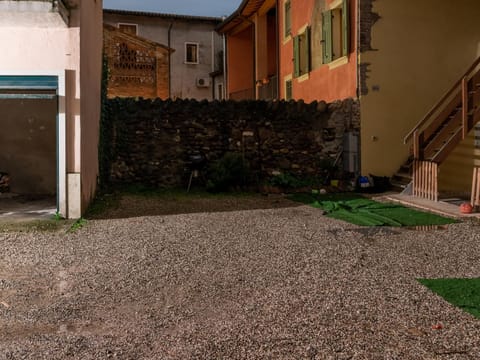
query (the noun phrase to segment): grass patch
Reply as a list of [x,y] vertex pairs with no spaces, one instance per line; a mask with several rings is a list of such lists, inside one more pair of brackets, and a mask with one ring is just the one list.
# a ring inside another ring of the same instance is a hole
[[92,203],[87,211],[85,215],[85,219],[92,219],[101,218],[110,212],[119,210],[122,205],[122,199],[129,198],[151,200],[147,203],[151,204],[157,201],[174,202],[185,205],[196,202],[198,200],[246,199],[253,198],[259,194],[244,192],[227,192],[213,193],[202,190],[193,189],[187,193],[185,189],[175,188],[170,189],[150,187],[139,185],[131,185],[113,188],[110,193],[100,193]]
[[82,217],[82,218],[77,219],[71,226],[67,232],[70,233],[76,232],[77,231],[83,227],[87,224],[87,220]]
[[351,193],[339,193],[335,194],[316,195],[312,194],[297,194],[290,197],[291,200],[300,202],[326,211],[326,216],[358,225],[363,226],[397,226],[444,225],[454,223],[455,220],[437,215],[404,207],[401,205],[390,203],[382,203],[365,198],[357,194]]
[[420,283],[439,295],[452,304],[480,319],[480,278],[472,278],[470,279],[417,279]]
[[4,222],[0,222],[0,232],[37,232],[35,231],[44,232],[55,232],[63,229],[70,223],[65,220],[60,220],[53,219],[49,220],[36,220],[32,221]]

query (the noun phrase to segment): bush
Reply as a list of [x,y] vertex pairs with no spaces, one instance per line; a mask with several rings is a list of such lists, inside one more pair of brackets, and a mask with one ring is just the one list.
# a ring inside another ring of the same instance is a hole
[[208,191],[217,192],[221,192],[247,186],[250,176],[249,164],[244,160],[240,154],[230,153],[226,153],[222,158],[216,161],[208,167],[206,187]]
[[306,185],[305,182],[299,179],[293,175],[289,173],[281,173],[283,174],[276,175],[271,178],[269,182],[271,185],[285,189],[295,189],[303,187]]

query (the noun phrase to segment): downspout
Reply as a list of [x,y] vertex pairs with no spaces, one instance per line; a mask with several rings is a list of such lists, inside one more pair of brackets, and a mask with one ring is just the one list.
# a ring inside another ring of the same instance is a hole
[[277,95],[275,100],[279,100],[280,98],[281,81],[280,76],[280,46],[279,17],[279,0],[276,0],[276,23],[275,27],[276,49],[276,61],[277,83]]
[[[215,31],[212,31],[211,42],[211,49],[212,47],[211,54],[211,61],[212,65],[211,70],[213,74],[215,71],[215,44],[214,37]],[[215,84],[216,76],[212,76],[212,101],[215,100]]]
[[257,51],[256,48],[256,26],[255,22],[250,21],[252,25],[253,30],[252,33],[253,53],[253,84],[254,100],[257,100],[257,96],[256,77],[256,69],[257,71],[256,56]]
[[[356,40],[356,56],[357,70],[356,68],[357,76],[357,100],[360,108],[361,106],[360,101],[361,91],[360,86],[361,88],[361,75],[360,73],[361,69],[360,65],[361,65],[360,61],[361,31],[361,18],[360,20],[361,13],[360,0],[356,0],[357,4],[356,9],[356,20],[357,24],[356,29],[357,33],[356,35],[357,39]],[[361,114],[360,117],[360,128],[358,132],[357,154],[357,158],[358,174],[354,175],[361,175],[362,169],[362,161],[361,150],[362,146],[361,127],[362,129]]]
[[223,72],[224,84],[223,88],[224,94],[223,98],[227,100],[229,99],[228,84],[228,73],[226,56],[227,56],[226,36],[225,34],[226,33],[222,34],[223,38]]
[[357,80],[356,88],[356,92],[357,98],[359,101],[360,97],[360,64],[360,37],[361,39],[360,33],[361,29],[360,22],[360,0],[356,0],[356,32],[356,82]]
[[169,57],[168,66],[168,89],[169,97],[171,100],[172,95],[171,86],[172,81],[171,80],[171,69],[172,71],[171,62],[171,31],[173,26],[173,22],[172,21],[169,25],[168,32],[168,44],[169,52],[168,59]]

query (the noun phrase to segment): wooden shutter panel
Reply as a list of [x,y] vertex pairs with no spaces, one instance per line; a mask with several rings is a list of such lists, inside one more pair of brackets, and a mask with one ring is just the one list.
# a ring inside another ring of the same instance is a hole
[[348,0],[343,0],[342,11],[342,37],[343,35],[342,42],[342,54],[343,56],[347,56],[349,52],[349,45],[350,37],[349,35],[350,31],[349,22],[350,24]]
[[323,63],[326,64],[332,61],[333,54],[332,33],[332,11],[330,10],[322,13],[322,33],[323,55]]
[[291,31],[291,3],[292,2],[288,1],[286,3],[285,1],[284,14],[285,18],[284,23],[285,27],[284,32],[284,37],[288,37],[290,35]]
[[285,96],[286,100],[291,100],[293,96],[292,95],[292,80],[287,80],[286,83],[286,92]]
[[304,54],[306,61],[306,67],[305,71],[306,73],[310,72],[311,68],[311,43],[310,38],[311,36],[310,27],[307,27],[305,31],[305,54]]
[[294,60],[294,77],[299,77],[300,75],[300,40],[299,36],[295,36],[293,39]]

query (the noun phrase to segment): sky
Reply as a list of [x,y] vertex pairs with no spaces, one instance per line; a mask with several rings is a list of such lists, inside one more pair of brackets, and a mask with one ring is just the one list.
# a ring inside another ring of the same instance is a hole
[[111,9],[116,9],[140,11],[155,12],[186,15],[211,16],[216,17],[228,16],[236,10],[241,2],[241,0],[104,0],[103,3],[104,8]]

